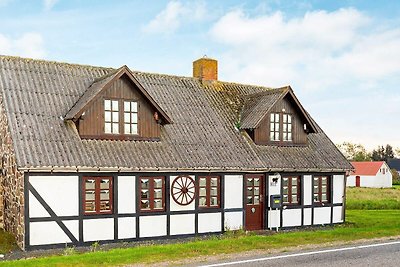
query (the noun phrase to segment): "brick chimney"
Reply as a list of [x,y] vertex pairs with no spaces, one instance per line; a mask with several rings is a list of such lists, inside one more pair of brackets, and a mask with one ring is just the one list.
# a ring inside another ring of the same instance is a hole
[[218,64],[217,60],[211,59],[204,56],[204,57],[197,60],[193,62],[193,77],[199,78],[203,80],[218,80]]

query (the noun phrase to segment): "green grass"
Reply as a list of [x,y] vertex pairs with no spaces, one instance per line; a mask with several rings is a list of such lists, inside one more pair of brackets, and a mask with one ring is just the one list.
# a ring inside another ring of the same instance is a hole
[[311,244],[328,244],[334,242],[343,242],[357,240],[400,235],[400,210],[352,210],[347,212],[347,223],[343,225],[338,225],[333,228],[328,228],[311,231],[306,230],[290,232],[282,232],[277,234],[266,236],[252,234],[248,235],[241,234],[237,235],[229,233],[219,238],[215,237],[208,239],[176,244],[140,246],[133,248],[118,249],[67,256],[55,256],[51,257],[7,262],[0,263],[0,266],[111,266],[129,264],[148,263],[152,263],[164,261],[171,261],[194,257],[218,254],[231,253],[253,250],[285,249],[285,248]]
[[393,209],[400,209],[400,185],[396,185],[391,188],[347,188],[346,197],[347,198],[346,205],[347,210],[353,209],[358,210],[373,210],[386,209],[384,210]]
[[17,248],[14,237],[10,234],[6,232],[2,229],[0,227],[0,254],[3,254],[8,252],[12,250]]

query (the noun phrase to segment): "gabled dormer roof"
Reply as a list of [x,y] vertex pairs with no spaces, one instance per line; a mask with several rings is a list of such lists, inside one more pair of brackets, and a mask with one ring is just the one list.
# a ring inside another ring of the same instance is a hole
[[166,123],[172,124],[172,121],[168,115],[161,108],[157,103],[149,94],[139,81],[135,78],[133,74],[128,67],[125,65],[118,69],[113,72],[107,74],[97,79],[90,85],[82,96],[78,100],[68,112],[65,116],[65,120],[72,120],[76,121],[88,108],[97,98],[105,90],[115,81],[120,78],[125,74],[130,80],[138,89],[151,104],[159,113]]
[[310,127],[309,132],[313,133],[317,133],[317,128],[313,121],[309,115],[302,106],[290,86],[286,86],[281,88],[273,89],[249,95],[246,97],[241,115],[241,129],[253,129],[258,128],[261,122],[274,106],[277,102],[286,97],[290,98],[298,111],[299,111],[299,114]]

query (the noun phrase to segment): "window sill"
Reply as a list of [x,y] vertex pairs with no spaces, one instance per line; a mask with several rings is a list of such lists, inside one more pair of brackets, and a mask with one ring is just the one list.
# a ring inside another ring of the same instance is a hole
[[151,141],[155,142],[160,141],[160,138],[158,137],[142,137],[138,135],[134,135],[116,134],[103,134],[101,135],[80,135],[81,139],[100,140],[111,140],[130,141]]

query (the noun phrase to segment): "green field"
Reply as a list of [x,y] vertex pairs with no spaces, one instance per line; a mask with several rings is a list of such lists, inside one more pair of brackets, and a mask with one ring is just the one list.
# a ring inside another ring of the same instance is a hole
[[304,245],[325,244],[329,245],[335,242],[347,242],[362,239],[367,239],[400,235],[400,210],[349,210],[347,214],[347,224],[315,230],[287,232],[282,232],[277,234],[264,236],[251,234],[247,235],[243,233],[239,234],[228,233],[220,237],[214,237],[209,239],[176,244],[140,246],[134,248],[118,249],[66,256],[56,256],[44,258],[24,260],[0,263],[0,266],[111,266],[127,264],[150,263],[179,260],[194,257],[230,253],[234,253],[252,250],[286,250],[291,247],[295,247]]
[[369,210],[392,209],[400,209],[400,186],[397,185],[392,188],[347,188],[347,196],[346,206],[347,210],[353,209],[360,210]]
[[[275,251],[282,251],[300,246],[311,245],[329,245],[333,243],[344,243],[362,239],[368,239],[395,236],[400,236],[400,211],[399,207],[400,199],[400,185],[392,189],[347,188],[347,200],[346,224],[330,227],[288,232],[281,232],[270,235],[257,235],[250,233],[239,232],[237,233],[229,232],[221,236],[213,236],[208,239],[164,245],[142,245],[137,247],[78,254],[72,249],[66,250],[70,256],[57,256],[8,262],[0,262],[0,266],[112,266],[128,264],[153,263],[167,261],[176,261],[196,257],[243,252],[252,250]],[[15,247],[11,236],[0,231],[0,253],[4,253]]]

